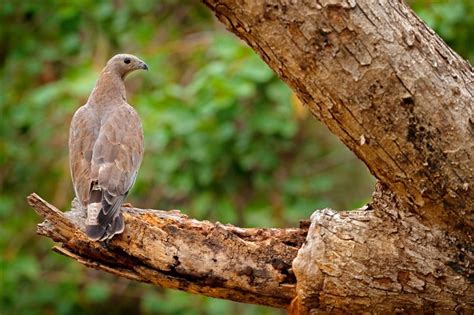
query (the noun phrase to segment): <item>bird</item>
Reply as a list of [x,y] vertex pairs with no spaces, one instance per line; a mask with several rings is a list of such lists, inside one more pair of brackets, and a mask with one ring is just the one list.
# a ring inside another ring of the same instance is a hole
[[75,194],[82,208],[86,212],[85,225],[85,231],[88,238],[93,241],[109,241],[113,236],[124,232],[125,225],[121,209],[124,200],[135,182],[144,152],[144,139],[142,126],[139,116],[133,107],[127,103],[124,79],[130,73],[137,70],[148,70],[147,64],[134,55],[126,54],[117,54],[110,59],[102,71],[85,105],[81,106],[74,114],[71,122],[69,134],[69,157],[71,176]]

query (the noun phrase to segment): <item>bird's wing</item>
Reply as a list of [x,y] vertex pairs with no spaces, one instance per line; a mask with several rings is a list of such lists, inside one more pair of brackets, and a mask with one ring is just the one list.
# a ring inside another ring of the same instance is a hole
[[75,192],[82,206],[86,207],[90,197],[91,179],[91,173],[90,175],[93,147],[99,134],[100,126],[100,122],[91,107],[84,105],[77,110],[73,117],[70,128],[69,143],[69,150],[70,168],[72,180]]
[[[101,208],[96,217],[96,234],[100,234],[102,230],[111,237],[116,233],[120,233],[123,229],[123,221],[118,210],[119,210],[125,198],[135,181],[139,167],[143,157],[143,133],[141,123],[137,113],[130,105],[123,105],[111,111],[109,117],[104,117],[105,121],[102,123],[99,135],[93,149],[91,168],[91,177],[98,179],[92,188],[90,203],[98,202],[100,197]],[[90,234],[95,234],[92,230]],[[87,218],[90,220],[95,218]]]

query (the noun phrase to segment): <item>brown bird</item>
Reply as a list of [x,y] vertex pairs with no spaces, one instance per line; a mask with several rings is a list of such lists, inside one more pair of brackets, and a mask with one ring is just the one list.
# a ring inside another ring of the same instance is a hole
[[75,193],[81,205],[86,211],[86,233],[91,240],[98,240],[102,241],[110,239],[116,234],[122,233],[124,229],[124,221],[120,210],[124,200],[135,181],[143,156],[144,147],[143,142],[143,131],[138,114],[127,102],[124,81],[125,76],[131,72],[141,69],[148,70],[147,65],[137,57],[127,54],[118,54],[108,61],[86,103],[75,112],[70,126],[69,149],[71,175]]

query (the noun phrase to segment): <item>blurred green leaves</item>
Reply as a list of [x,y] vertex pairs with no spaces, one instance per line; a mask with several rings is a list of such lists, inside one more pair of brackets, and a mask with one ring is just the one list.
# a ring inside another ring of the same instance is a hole
[[93,303],[99,303],[106,302],[106,301],[111,295],[111,287],[106,284],[107,283],[99,282],[95,282],[90,284],[86,287],[85,296],[86,298]]
[[420,17],[444,39],[446,43],[461,55],[472,63],[474,63],[474,1],[470,0],[437,0],[415,1],[408,1]]
[[[143,119],[146,136],[147,147],[144,165],[149,160],[154,169],[152,175],[159,185],[165,187],[154,197],[162,199],[163,204],[169,199],[169,207],[175,207],[180,196],[186,196],[187,202],[182,204],[192,208],[213,208],[221,213],[213,218],[230,222],[235,215],[231,212],[220,211],[220,206],[225,207],[231,194],[245,186],[255,186],[257,178],[263,176],[270,178],[279,164],[279,156],[284,151],[290,149],[292,137],[296,134],[298,121],[294,118],[289,102],[291,94],[288,88],[274,77],[273,73],[246,47],[239,45],[226,34],[217,34],[211,43],[206,53],[206,62],[194,74],[190,83],[183,86],[172,83],[164,88],[158,87],[151,101],[149,95],[136,95],[137,102],[147,107],[138,109],[146,112]],[[137,186],[144,180],[149,178],[140,177]],[[263,199],[267,189],[260,192]]]
[[[194,2],[172,0],[164,1],[67,1],[61,0],[23,1],[3,0],[0,12],[0,104],[1,108],[0,133],[1,190],[0,201],[0,250],[1,254],[0,313],[9,314],[275,314],[273,309],[244,305],[146,286],[86,269],[69,259],[50,253],[51,242],[34,234],[39,219],[25,203],[25,196],[34,190],[61,209],[67,209],[73,196],[69,175],[67,152],[68,128],[73,111],[86,101],[100,70],[111,55],[121,52],[133,53],[145,60],[150,67],[150,72],[131,75],[127,80],[129,102],[136,107],[142,119],[145,131],[146,153],[136,184],[129,198],[132,203],[142,208],[181,209],[192,217],[246,226],[293,226],[319,208],[353,209],[368,201],[373,181],[359,161],[318,123],[306,114],[290,91],[252,51],[220,27],[204,6]],[[419,14],[462,55],[473,60],[473,4],[467,0],[457,1],[410,1]]]

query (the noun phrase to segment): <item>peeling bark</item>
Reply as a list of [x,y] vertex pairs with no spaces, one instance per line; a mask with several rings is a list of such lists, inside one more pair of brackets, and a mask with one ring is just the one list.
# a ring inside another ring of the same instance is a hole
[[124,208],[127,229],[124,234],[112,240],[107,249],[87,239],[81,229],[82,216],[75,211],[64,214],[35,195],[29,197],[30,205],[47,220],[38,226],[38,232],[62,244],[56,250],[86,265],[132,279],[209,296],[291,309],[293,314],[346,313],[474,313],[474,307],[474,199],[473,188],[474,72],[471,66],[457,55],[402,2],[393,0],[246,1],[230,0],[203,0],[226,26],[251,46],[262,58],[295,92],[303,103],[364,162],[379,181],[371,203],[366,209],[351,212],[317,211],[312,215],[309,229],[245,229],[189,219],[179,213]]
[[46,236],[62,245],[53,247],[55,251],[76,260],[85,266],[109,272],[119,276],[134,280],[153,284],[162,287],[176,289],[198,294],[237,301],[283,308],[287,306],[295,295],[295,278],[291,268],[292,262],[305,239],[307,228],[297,229],[249,228],[245,229],[232,226],[191,219],[177,211],[163,211],[147,209],[122,208],[127,227],[124,233],[115,237],[106,245],[89,240],[84,232],[84,214],[73,205],[72,211],[63,213],[35,194],[28,196],[28,202],[45,221],[38,225],[38,234]]
[[473,311],[474,250],[472,246],[474,224],[473,163],[474,141],[473,135],[474,73],[472,67],[455,53],[402,2],[391,0],[374,1],[364,0],[274,1],[203,0],[219,20],[254,49],[262,58],[295,92],[303,103],[364,162],[381,183],[372,203],[373,210],[366,212],[338,213],[320,211],[313,214],[307,240],[293,264],[298,283],[298,297],[291,307],[296,313],[355,312],[412,312],[416,310],[450,312]]
[[421,215],[435,224],[447,226],[463,225],[472,233],[474,225],[474,196],[472,192],[474,179],[474,151],[473,128],[474,73],[472,67],[455,53],[402,2],[393,0],[374,1],[370,0],[269,1],[203,0],[227,28],[249,44],[276,73],[293,89],[304,104],[365,163],[374,175]]
[[312,216],[307,239],[293,263],[293,269],[296,275],[299,310],[295,314],[322,314],[340,312],[383,314],[398,313],[463,313],[467,314],[474,312],[474,287],[468,278],[462,276],[452,265],[453,250],[446,240],[444,231],[432,228],[423,223],[420,216],[414,213],[397,201],[397,197],[379,184],[373,197],[374,201],[368,211],[336,212],[329,210],[316,211]]

